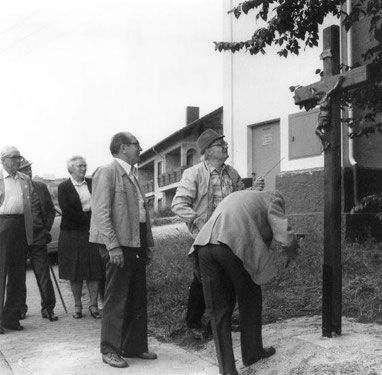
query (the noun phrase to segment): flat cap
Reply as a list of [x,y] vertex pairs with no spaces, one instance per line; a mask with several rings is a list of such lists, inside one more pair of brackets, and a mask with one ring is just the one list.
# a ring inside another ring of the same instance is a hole
[[201,154],[204,154],[207,147],[208,148],[215,140],[224,138],[224,135],[218,133],[212,129],[207,129],[200,135],[196,142]]

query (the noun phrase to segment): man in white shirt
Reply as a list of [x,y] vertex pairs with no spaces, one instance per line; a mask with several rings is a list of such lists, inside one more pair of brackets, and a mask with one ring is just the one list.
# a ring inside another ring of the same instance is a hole
[[[0,156],[2,166],[0,169],[0,334],[4,333],[4,329],[16,330],[20,331],[24,327],[19,323],[23,300],[22,295],[22,291],[24,287],[26,271],[26,256],[28,245],[32,244],[33,240],[33,220],[32,209],[35,213],[38,203],[38,199],[33,190],[30,179],[27,175],[17,172],[20,166],[21,156],[19,150],[12,146],[7,146],[1,151]],[[4,304],[5,294],[6,288],[6,300]]]

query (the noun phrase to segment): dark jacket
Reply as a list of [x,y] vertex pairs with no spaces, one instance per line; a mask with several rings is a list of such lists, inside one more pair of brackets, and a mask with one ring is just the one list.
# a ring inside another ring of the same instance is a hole
[[56,213],[54,205],[50,193],[46,184],[42,182],[38,181],[32,181],[32,185],[35,193],[37,194],[39,203],[38,207],[38,211],[34,218],[34,222],[33,245],[45,245],[51,241],[50,231],[52,227]]
[[[62,212],[62,218],[60,226],[61,230],[89,230],[90,224],[90,212],[88,213],[83,212],[81,202],[78,194],[70,179],[68,179],[60,184],[58,187],[58,201],[60,208]],[[92,188],[91,179],[85,178],[88,188],[91,194]]]

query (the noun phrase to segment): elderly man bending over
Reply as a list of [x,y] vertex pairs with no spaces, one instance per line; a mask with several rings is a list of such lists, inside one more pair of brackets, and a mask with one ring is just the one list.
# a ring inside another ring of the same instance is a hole
[[201,230],[195,240],[190,255],[197,256],[206,304],[206,308],[210,319],[215,343],[220,372],[227,375],[237,374],[232,346],[231,327],[232,314],[237,300],[239,308],[241,337],[241,348],[243,364],[248,366],[263,358],[267,358],[275,353],[274,347],[263,348],[262,339],[262,302],[261,285],[271,280],[277,274],[277,269],[270,252],[269,248],[273,239],[281,243],[289,258],[294,258],[297,254],[298,245],[294,233],[290,227],[284,212],[284,201],[279,192],[263,192],[252,190],[245,190],[232,193],[223,200],[216,209],[211,217]]

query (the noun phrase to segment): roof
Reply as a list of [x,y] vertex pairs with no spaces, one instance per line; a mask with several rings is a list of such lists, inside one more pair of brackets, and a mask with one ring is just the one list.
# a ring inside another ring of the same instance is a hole
[[159,150],[167,143],[174,141],[181,136],[183,139],[183,135],[188,132],[192,129],[204,124],[206,122],[211,118],[216,115],[223,111],[223,107],[222,106],[202,117],[183,127],[177,131],[168,136],[153,146],[149,148],[140,154],[140,164],[157,153],[155,150]]

